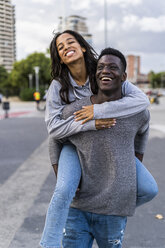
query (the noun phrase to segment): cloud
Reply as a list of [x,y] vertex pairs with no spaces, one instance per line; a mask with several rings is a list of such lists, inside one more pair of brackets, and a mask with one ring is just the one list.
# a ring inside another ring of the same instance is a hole
[[[111,31],[116,29],[118,25],[118,23],[114,20],[109,21],[107,23],[107,27],[108,31]],[[104,31],[104,27],[105,23],[104,18],[101,18],[98,22],[96,28],[95,26],[95,30],[100,31]]]
[[[129,5],[133,5],[134,6],[138,5],[142,3],[142,0],[106,0],[106,3],[112,5],[116,5],[120,6],[125,7]],[[93,0],[96,2],[102,5],[104,5],[104,0]]]
[[[99,53],[104,46],[104,0],[83,0],[79,1],[75,0],[20,0],[12,0],[12,3],[16,5],[16,23],[17,45],[17,59],[22,59],[28,54],[35,51],[45,51],[49,45],[52,38],[52,32],[57,26],[59,22],[58,16],[80,15],[87,18],[86,23],[89,33],[91,33],[93,37],[92,39],[94,48]],[[165,16],[164,11],[165,5],[165,1],[159,0],[155,1],[147,0],[106,0],[107,4],[107,13],[108,45],[116,48],[120,50],[125,54],[131,52],[137,54],[143,54],[140,56],[145,57],[145,53],[151,54],[155,53],[160,54],[160,57],[165,69],[165,62],[162,58],[165,54]],[[152,55],[150,56],[152,62],[148,63],[149,59],[144,60],[145,62],[145,71],[159,67],[154,64],[159,64],[158,58],[159,56],[154,56],[155,61],[152,60]]]
[[146,73],[150,72],[149,71],[148,67],[149,68],[153,68],[151,69],[155,72],[165,71],[165,58],[164,54],[156,53],[142,53],[140,54],[141,58],[141,72]]
[[53,4],[54,1],[52,0],[30,0],[34,3],[47,5]]
[[53,28],[54,30],[54,25],[46,25],[44,26],[43,24],[30,22],[24,21],[18,21],[17,24],[17,42],[19,45],[19,51],[23,51],[24,56],[26,54],[28,54],[34,52],[34,51],[45,52],[48,47],[53,36],[52,33]]
[[[132,6],[136,6],[142,3],[142,0],[106,0],[106,2],[103,0],[87,0],[79,1],[78,5],[77,2],[77,0],[72,0],[70,1],[71,3],[71,9],[76,10],[88,9],[89,7],[92,11],[93,8],[97,7],[97,4],[102,5],[104,5],[106,3],[108,5],[117,5],[119,7],[127,8],[125,7],[132,5]],[[43,1],[41,0],[32,0],[35,1]]]
[[141,31],[149,32],[149,31],[158,33],[161,32],[165,32],[165,16],[160,16],[156,18],[154,17],[145,17],[141,18],[135,15],[128,15],[130,16],[126,16],[123,18],[123,22],[122,26],[123,30],[126,30],[138,28]]
[[159,32],[165,32],[165,16],[161,16],[157,18],[150,17],[146,18],[148,17],[141,18],[143,19],[140,21],[140,27],[142,31],[146,31]]
[[86,9],[89,7],[90,3],[90,1],[88,0],[82,0],[78,2],[77,0],[71,0],[71,9],[75,10],[79,10]]

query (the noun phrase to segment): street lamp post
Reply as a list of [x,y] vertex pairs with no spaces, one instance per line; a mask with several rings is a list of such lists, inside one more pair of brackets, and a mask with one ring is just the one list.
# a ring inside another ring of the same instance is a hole
[[28,74],[29,80],[29,88],[32,88],[32,74]]
[[107,0],[104,0],[104,34],[105,48],[107,47]]
[[39,66],[35,66],[34,68],[35,72],[35,78],[36,80],[35,79],[36,85],[36,92],[39,92]]

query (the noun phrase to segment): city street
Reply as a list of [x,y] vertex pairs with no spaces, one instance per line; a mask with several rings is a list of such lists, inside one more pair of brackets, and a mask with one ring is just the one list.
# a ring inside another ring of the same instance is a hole
[[[0,178],[0,248],[39,248],[38,244],[40,239],[44,224],[46,211],[55,185],[55,176],[50,164],[48,153],[48,146],[47,133],[44,121],[44,111],[37,111],[34,102],[27,103],[17,102],[12,102],[9,114],[10,118],[4,119],[4,112],[0,106],[0,159],[0,170],[1,168]],[[151,126],[149,140],[143,162],[155,178],[159,187],[159,194],[153,201],[138,208],[134,216],[129,218],[124,241],[123,248],[165,248],[165,219],[159,219],[155,216],[159,214],[165,217],[165,196],[164,191],[165,179],[164,180],[165,171],[165,97],[161,97],[159,105],[153,104],[150,106],[151,116]],[[98,248],[94,242],[93,248]]]

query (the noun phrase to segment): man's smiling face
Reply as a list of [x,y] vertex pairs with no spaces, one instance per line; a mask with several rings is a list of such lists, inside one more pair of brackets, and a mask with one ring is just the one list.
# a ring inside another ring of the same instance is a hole
[[104,92],[112,92],[117,91],[122,88],[121,87],[122,82],[125,81],[126,77],[126,74],[123,69],[123,65],[119,57],[118,57],[114,55],[108,55],[103,55],[99,60],[97,66],[96,76],[97,82],[99,89],[100,90]]

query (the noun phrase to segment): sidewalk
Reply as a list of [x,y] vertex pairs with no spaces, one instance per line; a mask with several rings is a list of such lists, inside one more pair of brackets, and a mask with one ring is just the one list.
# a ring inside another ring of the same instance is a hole
[[[8,99],[3,99],[3,103],[4,101],[8,101],[10,105],[10,108],[8,112],[8,116],[9,118],[18,117],[44,117],[44,111],[38,111],[36,107],[36,102],[34,101],[29,101],[27,102],[21,101],[16,98],[10,98]],[[0,120],[4,118],[5,118],[5,112],[2,107],[2,104],[0,104]]]

